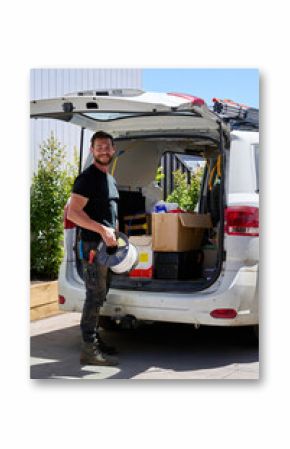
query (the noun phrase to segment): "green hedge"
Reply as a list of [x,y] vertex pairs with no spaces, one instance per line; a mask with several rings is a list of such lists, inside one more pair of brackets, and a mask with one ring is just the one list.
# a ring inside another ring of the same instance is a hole
[[54,279],[57,277],[60,264],[63,254],[63,213],[64,207],[70,195],[73,182],[77,174],[77,169],[78,163],[75,149],[75,164],[66,163],[66,154],[65,147],[59,143],[52,132],[50,138],[43,142],[40,148],[40,159],[38,163],[38,169],[32,179],[30,204],[31,216],[30,226],[31,236],[31,274],[33,278],[41,278]]

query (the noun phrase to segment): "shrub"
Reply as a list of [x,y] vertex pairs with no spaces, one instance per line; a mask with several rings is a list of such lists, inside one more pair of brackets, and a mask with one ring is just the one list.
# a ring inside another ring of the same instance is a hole
[[155,180],[160,186],[162,180],[166,177],[165,176],[163,173],[163,167],[161,166],[159,166],[156,173]]
[[187,181],[187,177],[186,173],[182,173],[180,169],[173,172],[174,180],[174,190],[167,197],[166,201],[169,202],[178,203],[180,208],[189,212],[193,212],[197,204],[199,196],[200,190],[201,179],[203,171],[200,170],[193,174],[191,176],[190,184],[188,185]]
[[30,204],[31,216],[30,228],[31,234],[31,273],[33,277],[53,279],[57,277],[58,271],[63,254],[63,247],[62,243],[63,235],[63,229],[62,220],[64,207],[69,197],[73,182],[77,174],[77,157],[75,148],[75,160],[73,165],[65,161],[66,157],[65,146],[61,145],[51,132],[50,138],[43,142],[40,148],[40,158],[37,173],[33,176],[31,188],[31,206]]

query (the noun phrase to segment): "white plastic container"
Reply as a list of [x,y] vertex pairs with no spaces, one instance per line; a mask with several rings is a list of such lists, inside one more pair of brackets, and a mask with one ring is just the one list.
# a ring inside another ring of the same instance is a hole
[[153,274],[153,263],[152,240],[152,236],[146,235],[141,236],[133,236],[129,237],[129,242],[137,249],[138,255],[138,263],[135,267],[129,274],[130,277],[139,277],[152,278]]

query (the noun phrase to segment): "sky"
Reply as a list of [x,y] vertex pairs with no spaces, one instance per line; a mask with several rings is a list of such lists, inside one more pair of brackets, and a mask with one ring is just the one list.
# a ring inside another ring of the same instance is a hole
[[174,69],[167,68],[159,69],[143,69],[142,73],[143,83],[143,90],[148,91],[171,92],[187,93],[201,98],[205,100],[208,106],[212,105],[212,98],[228,99],[254,107],[259,108],[259,69],[190,69],[186,68]]

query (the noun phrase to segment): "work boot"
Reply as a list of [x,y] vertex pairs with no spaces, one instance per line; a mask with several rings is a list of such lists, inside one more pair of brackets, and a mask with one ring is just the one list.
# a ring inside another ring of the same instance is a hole
[[99,348],[97,343],[89,343],[85,342],[82,346],[82,349],[80,357],[80,363],[84,365],[89,365],[110,366],[114,366],[118,365],[118,361],[117,358],[111,357],[101,352],[100,348]]
[[98,334],[97,336],[98,346],[101,352],[108,355],[114,355],[118,354],[118,352],[115,347],[107,345],[101,338]]

